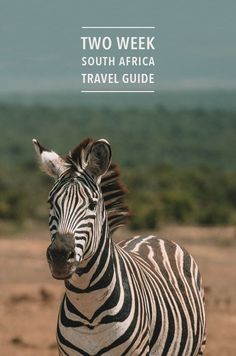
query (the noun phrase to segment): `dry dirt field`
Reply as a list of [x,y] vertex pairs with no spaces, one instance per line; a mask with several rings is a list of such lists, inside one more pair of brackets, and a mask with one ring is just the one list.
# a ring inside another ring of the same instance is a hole
[[[60,300],[63,294],[63,283],[52,279],[49,272],[45,257],[45,253],[49,240],[47,230],[36,228],[37,234],[30,232],[18,234],[12,238],[2,233],[0,239],[0,283],[1,287],[0,300],[0,356],[53,356],[57,355],[55,339],[55,331],[57,316]],[[236,228],[197,228],[169,227],[163,229],[157,234],[180,243],[192,253],[200,267],[206,288],[206,301],[208,332],[208,338],[206,356],[236,356]],[[121,231],[117,237],[119,239],[124,237],[125,231]]]

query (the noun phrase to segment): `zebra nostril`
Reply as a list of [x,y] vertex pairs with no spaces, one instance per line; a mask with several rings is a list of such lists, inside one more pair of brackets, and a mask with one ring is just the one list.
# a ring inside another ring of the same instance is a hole
[[74,251],[70,251],[67,257],[67,262],[72,262],[70,261],[74,260],[75,256],[75,252]]

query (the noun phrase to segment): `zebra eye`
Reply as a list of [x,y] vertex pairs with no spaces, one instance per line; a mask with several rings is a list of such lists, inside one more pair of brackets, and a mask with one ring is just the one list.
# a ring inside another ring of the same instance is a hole
[[89,210],[94,210],[97,204],[97,202],[92,200],[91,201],[90,199],[89,204],[88,206]]

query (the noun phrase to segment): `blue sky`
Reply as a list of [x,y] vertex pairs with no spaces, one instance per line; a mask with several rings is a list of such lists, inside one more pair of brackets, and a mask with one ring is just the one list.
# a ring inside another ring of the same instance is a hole
[[229,89],[236,88],[236,0],[200,0],[196,1],[186,0],[171,1],[163,0],[101,0],[97,1],[89,0],[0,0],[0,92],[24,92],[67,89],[78,89],[80,84],[80,62],[81,52],[80,37],[82,33],[81,26],[109,26],[114,25],[125,26],[156,26],[158,38],[157,54],[159,85],[160,89],[213,88],[224,88]]

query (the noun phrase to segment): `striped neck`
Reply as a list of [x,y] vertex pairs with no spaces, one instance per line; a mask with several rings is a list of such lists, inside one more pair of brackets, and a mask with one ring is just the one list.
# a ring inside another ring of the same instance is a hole
[[117,270],[115,260],[116,249],[110,235],[106,218],[102,226],[100,243],[96,252],[92,257],[87,260],[82,262],[80,268],[73,274],[71,278],[65,282],[66,290],[66,297],[83,316],[87,319],[91,319],[96,310],[98,310],[109,298],[112,292],[114,293],[114,289],[117,282]]

